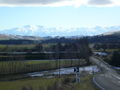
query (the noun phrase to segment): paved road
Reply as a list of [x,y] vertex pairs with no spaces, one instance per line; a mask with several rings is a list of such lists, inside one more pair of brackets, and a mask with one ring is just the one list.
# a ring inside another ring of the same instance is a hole
[[98,67],[100,67],[102,71],[102,73],[97,75],[95,75],[95,77],[93,79],[94,83],[102,90],[120,90],[120,75],[113,69],[112,69],[110,65],[105,62],[100,58],[92,56],[91,58],[90,56],[90,61],[98,65]]

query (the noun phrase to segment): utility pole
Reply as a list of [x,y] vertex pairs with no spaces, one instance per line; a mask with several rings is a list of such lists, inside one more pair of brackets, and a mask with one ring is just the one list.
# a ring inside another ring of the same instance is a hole
[[58,49],[58,60],[59,72],[59,79],[60,77],[60,53]]
[[58,52],[56,52],[58,64],[59,74],[58,75],[60,79],[60,64],[61,66],[60,61],[60,52],[61,44],[59,42],[57,45],[57,50],[56,51]]

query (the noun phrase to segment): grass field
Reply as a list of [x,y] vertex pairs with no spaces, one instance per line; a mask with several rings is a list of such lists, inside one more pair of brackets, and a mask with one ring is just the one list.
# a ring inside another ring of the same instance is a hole
[[[46,70],[56,69],[59,68],[58,65],[58,60],[41,60],[39,61],[1,61],[0,64],[0,75],[9,74],[16,74],[23,73],[32,72]],[[67,67],[80,65],[81,66],[86,64],[85,60],[81,59],[82,60],[61,60],[60,63],[60,67]]]
[[[1,45],[0,43],[0,51],[4,51],[2,52],[7,51],[8,52],[19,51],[23,51],[27,49],[34,49],[35,48],[37,44],[25,44],[21,45],[23,44],[19,45]],[[43,48],[47,49],[48,48],[51,46],[56,45],[54,44],[42,44]]]
[[40,77],[35,78],[31,78],[19,80],[13,81],[3,81],[5,82],[0,81],[0,90],[99,90],[93,85],[92,80],[92,75],[87,75],[83,77],[81,77],[81,82],[79,83],[75,83],[75,80],[73,75],[68,75],[70,76],[63,76],[60,78],[38,78]]
[[22,51],[27,49],[31,49],[35,47],[35,45],[33,44],[29,44],[31,45],[0,45],[0,51],[5,52],[9,52],[18,51]]
[[107,49],[104,51],[103,49],[95,50],[93,49],[94,52],[105,52],[105,51],[110,53],[116,51],[118,51],[118,49]]

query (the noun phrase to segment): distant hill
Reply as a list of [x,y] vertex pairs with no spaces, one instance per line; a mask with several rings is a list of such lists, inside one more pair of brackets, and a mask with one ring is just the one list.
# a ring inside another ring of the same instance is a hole
[[0,40],[7,40],[11,38],[9,36],[4,34],[0,34]]
[[[0,44],[25,44],[40,43],[62,43],[71,42],[73,38],[74,39],[82,38],[82,36],[78,36],[64,37],[60,37],[60,36],[52,38],[53,37],[46,37],[32,36],[28,36],[16,35],[12,35],[0,34]],[[109,32],[94,36],[88,36],[88,39],[90,43],[120,43],[120,31],[116,31],[112,32]]]
[[12,35],[0,34],[0,44],[10,45],[11,44],[31,44],[40,43],[41,41],[47,39],[45,38],[32,36],[26,36],[16,35]]
[[120,30],[118,31],[116,31],[104,33],[101,35],[106,36],[120,36]]
[[88,38],[91,44],[92,43],[120,43],[120,31],[116,31],[112,32],[109,32],[98,35],[90,37],[88,37]]
[[0,34],[0,40],[43,40],[43,38],[41,37],[30,36],[26,36],[16,35],[10,35],[4,34]]

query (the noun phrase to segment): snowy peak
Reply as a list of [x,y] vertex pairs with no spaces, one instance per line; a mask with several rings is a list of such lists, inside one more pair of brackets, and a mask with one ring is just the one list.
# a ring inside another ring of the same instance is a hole
[[20,27],[9,29],[0,30],[0,34],[5,34],[14,35],[29,36],[37,36],[41,37],[54,36],[68,36],[66,37],[73,36],[90,36],[99,35],[103,33],[107,34],[107,32],[111,32],[111,31],[113,32],[117,30],[120,30],[120,26],[104,27],[97,26],[92,28],[83,28],[79,27],[73,28],[60,28],[62,27],[58,28],[52,27],[48,27],[37,25],[25,25],[27,26]]

